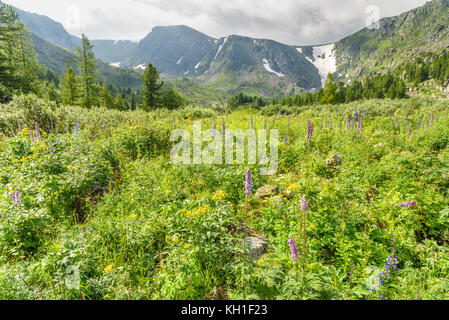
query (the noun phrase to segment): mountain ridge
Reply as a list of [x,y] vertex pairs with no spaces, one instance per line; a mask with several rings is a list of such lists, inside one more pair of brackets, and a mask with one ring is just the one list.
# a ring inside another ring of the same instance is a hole
[[[311,46],[291,46],[272,40],[232,35],[216,39],[185,25],[155,27],[140,41],[91,40],[96,57],[116,67],[123,67],[140,71],[150,62],[160,70],[163,77],[188,78],[197,81],[210,84],[227,91],[248,90],[267,96],[317,90],[323,86],[328,73],[332,73],[335,79],[346,83],[382,72],[415,55],[429,51],[444,52],[449,46],[449,0],[433,0],[415,9],[405,12],[398,16],[384,18],[379,21],[380,26],[378,30],[365,28],[334,43]],[[60,23],[53,21],[47,17],[24,12],[19,9],[19,13],[31,30],[50,42],[71,48],[78,38],[69,34]],[[44,28],[49,25],[54,26],[55,35]]]

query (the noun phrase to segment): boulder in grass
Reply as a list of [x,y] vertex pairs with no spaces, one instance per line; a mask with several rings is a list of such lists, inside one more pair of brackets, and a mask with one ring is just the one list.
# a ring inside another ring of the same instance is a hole
[[262,199],[269,198],[280,194],[280,190],[279,186],[267,185],[257,190],[256,195],[258,197]]
[[252,236],[245,238],[246,252],[246,253],[253,263],[261,259],[266,253],[268,249],[268,242],[266,238],[262,235],[252,235]]
[[343,164],[342,158],[341,157],[341,153],[340,155],[339,153],[334,155],[325,161],[328,167],[339,166]]

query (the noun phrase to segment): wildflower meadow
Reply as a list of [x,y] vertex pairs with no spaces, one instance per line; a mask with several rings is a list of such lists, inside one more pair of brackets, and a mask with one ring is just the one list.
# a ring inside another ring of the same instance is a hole
[[[447,102],[433,99],[371,100],[347,104],[307,107],[225,108],[207,109],[189,107],[175,111],[132,112],[70,107],[55,108],[49,103],[30,95],[16,97],[9,104],[1,106],[0,127],[0,299],[62,299],[72,300],[153,299],[209,300],[218,299],[291,300],[299,299],[350,300],[449,299],[449,236],[449,118]],[[210,129],[214,138],[221,138],[232,129],[279,130],[278,169],[274,175],[260,175],[260,164],[237,163],[176,165],[169,159],[174,142],[170,140],[171,131],[179,129],[191,131],[193,121],[200,121],[204,130]]]

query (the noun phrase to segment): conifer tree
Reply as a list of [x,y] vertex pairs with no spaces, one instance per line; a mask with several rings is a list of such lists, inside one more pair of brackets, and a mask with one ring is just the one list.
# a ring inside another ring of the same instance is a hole
[[81,106],[86,108],[90,108],[96,104],[97,104],[97,99],[99,88],[97,83],[98,73],[98,69],[93,51],[93,46],[88,39],[83,33],[82,38],[81,46],[76,48],[78,67],[80,80],[81,94],[80,93],[81,101]]
[[69,66],[64,76],[61,87],[61,95],[62,103],[66,105],[77,105],[78,100],[79,96],[79,89],[77,77],[73,69]]
[[323,104],[335,104],[339,102],[339,98],[337,94],[337,86],[334,82],[331,74],[329,72],[326,82],[323,94],[320,101]]
[[146,109],[153,109],[158,105],[162,87],[164,86],[164,82],[159,83],[159,79],[160,73],[152,64],[148,64],[147,68],[145,70],[144,74],[142,78],[144,88],[142,89],[142,93],[143,107]]

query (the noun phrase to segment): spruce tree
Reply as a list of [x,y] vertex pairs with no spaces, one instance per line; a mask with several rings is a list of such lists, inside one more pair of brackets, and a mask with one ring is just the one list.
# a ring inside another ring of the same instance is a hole
[[81,92],[80,96],[81,98],[81,106],[86,108],[90,108],[96,104],[97,104],[97,99],[99,88],[97,83],[98,73],[98,69],[97,65],[93,51],[93,46],[88,39],[83,33],[82,38],[81,46],[76,48],[78,68],[79,72]]
[[337,86],[334,82],[331,74],[329,72],[326,82],[325,87],[323,93],[323,95],[320,100],[321,104],[335,104],[339,102],[339,98],[337,92]]
[[142,93],[143,107],[146,109],[153,109],[158,105],[160,96],[161,90],[164,85],[163,81],[159,83],[159,79],[160,75],[159,71],[151,64],[149,64],[145,70],[144,74],[142,78],[144,88],[142,89]]
[[64,76],[61,87],[61,95],[62,103],[66,105],[77,105],[78,100],[79,96],[78,92],[79,92],[78,80],[76,75],[73,69],[69,66]]

